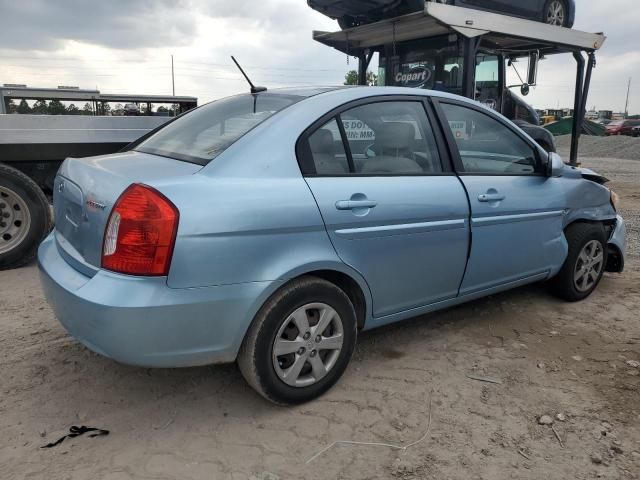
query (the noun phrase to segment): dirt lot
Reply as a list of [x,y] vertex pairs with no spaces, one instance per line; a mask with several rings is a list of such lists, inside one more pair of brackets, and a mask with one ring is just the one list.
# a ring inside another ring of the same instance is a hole
[[[595,478],[628,479],[640,477],[640,370],[635,362],[640,360],[640,162],[627,160],[584,159],[585,165],[608,175],[623,199],[624,214],[630,222],[630,254],[624,275],[607,275],[598,291],[584,303],[567,304],[550,297],[542,286],[531,286],[362,335],[353,362],[339,385],[318,401],[296,408],[277,408],[265,402],[248,388],[234,365],[180,370],[147,370],[119,365],[92,353],[67,336],[42,298],[35,266],[0,274],[0,479],[255,479],[326,478],[357,479],[389,478],[410,479],[580,479]],[[72,425],[88,425],[111,430],[109,437],[73,438],[52,449],[38,448],[62,435]],[[307,464],[323,448],[339,440],[407,445],[422,440],[406,449],[369,445],[337,445]],[[555,418],[554,427],[539,424],[541,414]]]

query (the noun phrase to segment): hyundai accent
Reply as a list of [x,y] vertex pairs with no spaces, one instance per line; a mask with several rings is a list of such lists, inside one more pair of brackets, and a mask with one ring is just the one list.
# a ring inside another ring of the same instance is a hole
[[309,401],[329,389],[345,371],[360,332],[534,282],[548,282],[553,293],[569,301],[583,300],[595,290],[605,271],[622,272],[624,265],[625,223],[616,212],[619,200],[596,172],[565,165],[557,154],[548,154],[514,124],[479,103],[442,92],[390,87],[269,90],[215,101],[177,118],[118,154],[65,161],[54,182],[55,229],[39,248],[39,267],[46,297],[68,332],[93,351],[123,363],[149,367],[183,367],[237,361],[244,378],[264,397],[281,405]]

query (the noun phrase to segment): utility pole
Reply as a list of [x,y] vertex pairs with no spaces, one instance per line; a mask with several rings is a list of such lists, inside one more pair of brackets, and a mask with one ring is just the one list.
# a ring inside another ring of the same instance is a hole
[[626,99],[625,106],[625,118],[628,118],[629,114],[628,108],[629,106],[629,102],[630,92],[631,82],[632,78],[630,77],[628,81],[628,86]]
[[171,57],[171,65],[172,83],[172,95],[175,96],[175,85],[174,66],[174,59],[172,54]]

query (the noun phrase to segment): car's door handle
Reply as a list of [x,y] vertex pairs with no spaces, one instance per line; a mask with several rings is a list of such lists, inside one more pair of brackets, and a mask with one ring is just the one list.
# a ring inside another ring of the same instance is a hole
[[481,202],[493,202],[502,201],[506,199],[505,195],[497,193],[490,193],[492,194],[486,193],[488,194],[482,194],[478,196],[478,200]]
[[374,208],[378,205],[376,201],[368,200],[340,200],[342,201],[337,201],[335,205],[337,210],[342,210],[369,209]]

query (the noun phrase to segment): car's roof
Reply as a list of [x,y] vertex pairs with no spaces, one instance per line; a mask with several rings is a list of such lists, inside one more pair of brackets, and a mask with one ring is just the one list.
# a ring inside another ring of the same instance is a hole
[[277,94],[289,96],[295,96],[307,98],[328,92],[348,88],[352,88],[354,87],[336,85],[338,86],[321,86],[299,87],[289,87],[270,89],[262,92],[266,94]]
[[467,98],[441,91],[415,88],[390,86],[351,86],[340,85],[336,86],[291,87],[284,88],[270,89],[259,94],[295,96],[302,97],[300,99],[337,94],[341,97],[348,96],[354,99],[375,96],[402,95],[419,96],[417,95],[445,98],[456,98],[464,100],[468,100]]

